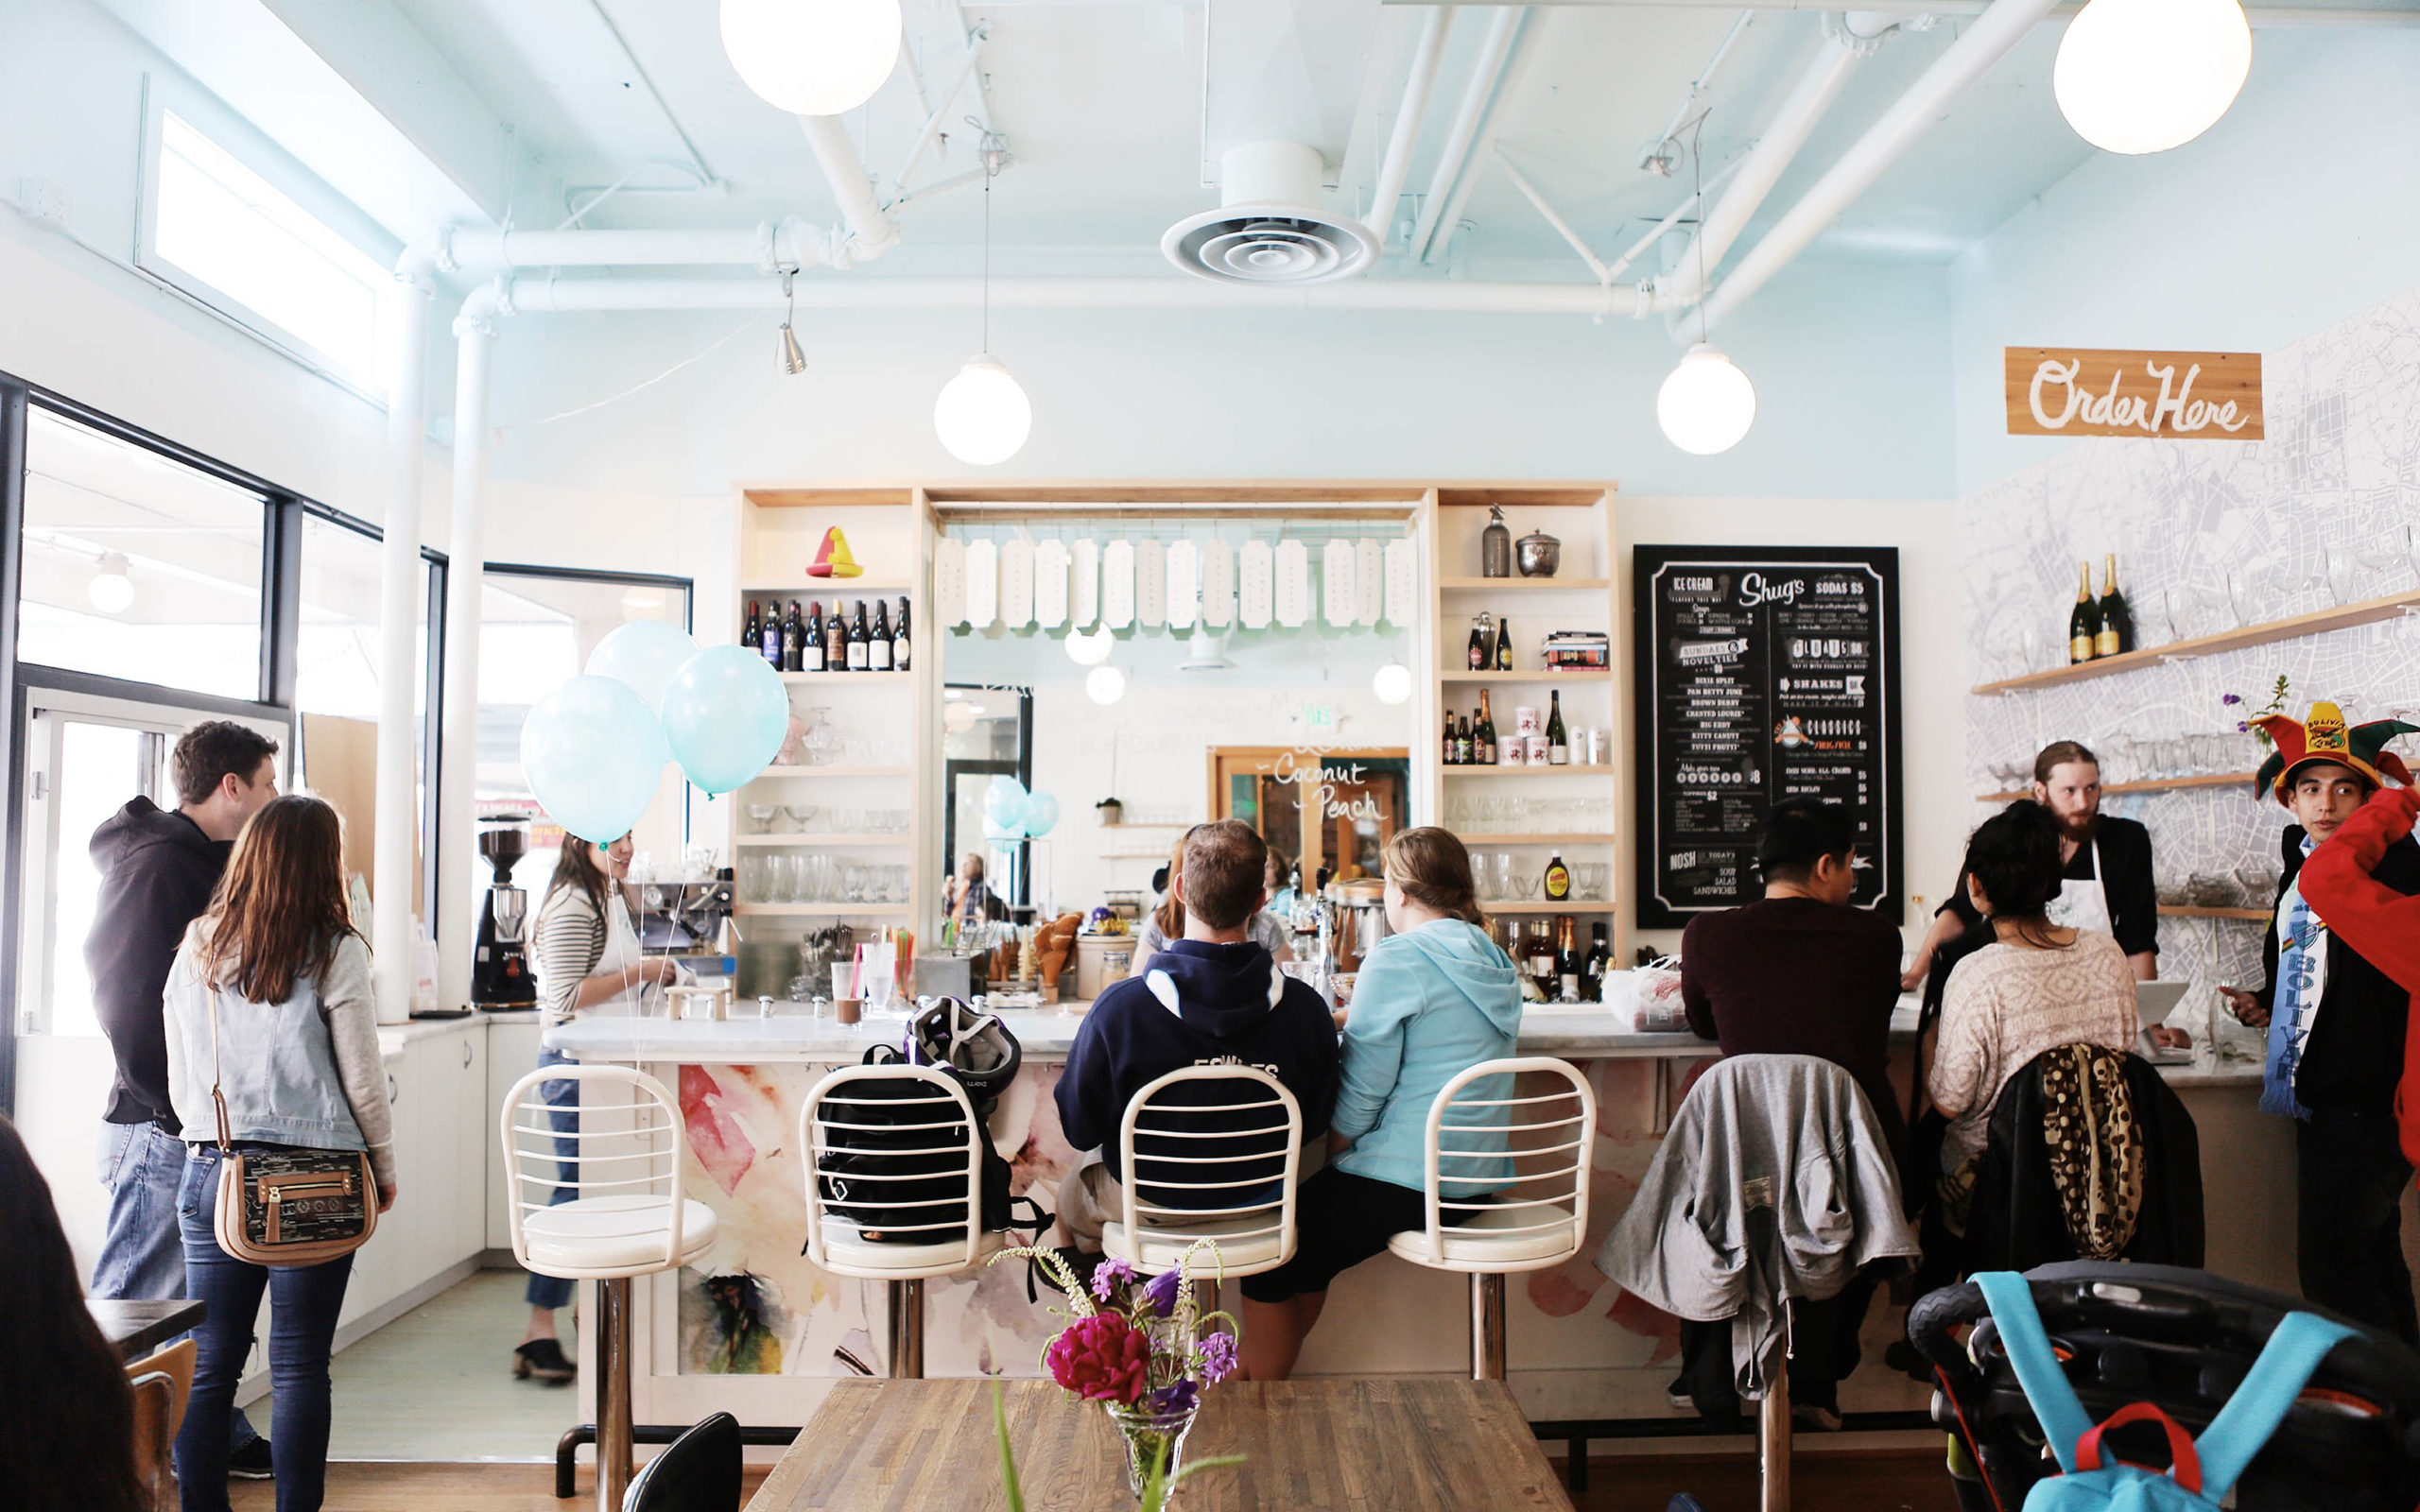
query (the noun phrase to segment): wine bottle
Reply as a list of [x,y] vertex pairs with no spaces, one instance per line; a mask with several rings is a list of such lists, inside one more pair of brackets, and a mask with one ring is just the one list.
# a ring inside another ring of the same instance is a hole
[[2094,659],[2097,654],[2098,638],[2101,627],[2099,610],[2092,594],[2089,564],[2088,560],[2080,562],[2080,584],[2076,603],[2069,618],[2070,663],[2081,663]]
[[758,648],[760,653],[777,673],[784,669],[783,626],[779,599],[768,601],[761,623]]
[[825,648],[825,671],[830,672],[840,672],[848,670],[848,640],[846,620],[841,606],[836,600],[824,629]]
[[1545,896],[1551,901],[1567,901],[1570,894],[1570,877],[1568,869],[1558,853],[1551,857],[1544,877]]
[[785,622],[784,632],[784,671],[802,672],[805,670],[805,643],[810,638],[799,600],[791,599]]
[[893,670],[902,671],[910,670],[909,600],[903,595],[894,627],[894,639],[892,663]]
[[1512,671],[1513,666],[1512,646],[1508,619],[1498,619],[1495,623],[1495,640],[1494,664],[1497,671]]
[[2101,623],[2096,641],[2096,652],[2099,657],[2114,656],[2134,650],[2135,645],[2130,610],[2117,585],[2114,552],[2105,558],[2104,589],[2098,606]]
[[1582,968],[1582,1001],[1599,1003],[1603,1001],[1604,977],[1610,967],[1610,953],[1607,941],[1607,925],[1601,921],[1591,924],[1592,942]]
[[1469,670],[1477,671],[1486,669],[1489,664],[1490,651],[1485,637],[1484,624],[1485,615],[1473,619],[1467,652],[1467,665]]
[[803,642],[800,670],[817,673],[825,670],[824,632],[821,603],[810,600],[803,623]]
[[1459,757],[1454,714],[1448,711],[1443,717],[1443,748],[1442,762],[1448,766],[1461,765]]
[[761,645],[761,624],[757,600],[750,599],[747,603],[747,611],[741,634],[741,644],[753,648]]
[[1471,725],[1467,716],[1463,716],[1458,723],[1455,741],[1457,765],[1473,765],[1475,761],[1473,735]]
[[1527,949],[1525,964],[1540,993],[1542,1001],[1553,999],[1559,975],[1552,938],[1547,919],[1532,919]]
[[855,616],[847,627],[846,654],[848,670],[854,672],[870,671],[870,634],[865,615],[865,605],[860,599],[856,603]]
[[1576,944],[1576,921],[1570,915],[1558,917],[1557,960],[1559,1001],[1571,1004],[1581,1001],[1582,959]]
[[1552,689],[1550,693],[1550,706],[1546,730],[1548,746],[1548,763],[1554,765],[1564,765],[1569,764],[1569,749],[1567,734],[1560,711],[1560,689]]
[[869,669],[874,671],[890,671],[893,653],[893,644],[888,620],[886,601],[877,600],[869,640]]
[[1497,733],[1493,722],[1489,690],[1481,689],[1479,714],[1474,728],[1474,756],[1479,765],[1496,765],[1499,760]]

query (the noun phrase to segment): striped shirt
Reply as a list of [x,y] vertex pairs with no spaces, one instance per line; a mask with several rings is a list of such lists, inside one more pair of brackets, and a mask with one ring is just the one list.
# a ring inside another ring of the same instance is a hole
[[547,897],[539,913],[533,938],[533,953],[544,1022],[549,1025],[568,1022],[573,1016],[579,987],[602,958],[607,939],[607,922],[596,903],[582,888],[568,886],[558,888]]

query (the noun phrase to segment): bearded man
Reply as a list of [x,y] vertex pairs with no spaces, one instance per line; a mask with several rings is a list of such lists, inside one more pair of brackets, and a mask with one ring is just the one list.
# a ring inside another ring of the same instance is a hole
[[[2033,766],[2032,798],[2049,809],[2062,824],[2062,888],[2047,910],[2051,924],[2113,935],[2132,963],[2138,981],[2155,980],[2158,945],[2152,840],[2140,822],[2100,815],[2100,772],[2095,753],[2075,741],[2059,741],[2039,751]],[[1912,991],[1929,971],[1940,949],[1979,924],[1962,872],[1903,977],[1903,988]]]

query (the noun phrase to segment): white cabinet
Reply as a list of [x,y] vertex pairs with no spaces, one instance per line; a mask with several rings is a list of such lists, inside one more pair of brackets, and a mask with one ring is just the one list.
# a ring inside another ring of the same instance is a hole
[[482,1131],[488,1061],[485,1024],[469,1020],[436,1032],[420,1029],[386,1057],[399,1199],[369,1244],[358,1252],[343,1314],[347,1321],[386,1305],[484,1248],[486,1177]]
[[507,1211],[508,1194],[500,1135],[501,1111],[510,1089],[522,1077],[536,1068],[541,1049],[542,1027],[533,1015],[527,1022],[493,1019],[488,1022],[486,1040],[486,1091],[475,1125],[483,1155],[485,1196],[482,1208],[485,1248],[510,1251],[510,1240]]

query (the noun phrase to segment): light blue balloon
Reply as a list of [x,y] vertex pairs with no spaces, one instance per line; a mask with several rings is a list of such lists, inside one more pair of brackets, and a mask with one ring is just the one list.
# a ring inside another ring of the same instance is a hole
[[790,713],[786,692],[779,675],[756,651],[735,644],[718,644],[694,655],[675,673],[660,705],[662,728],[673,758],[692,783],[714,798],[735,789],[757,776],[779,751],[787,734]]
[[649,710],[658,709],[672,679],[682,666],[699,652],[691,635],[664,620],[641,620],[622,625],[605,636],[591,652],[584,669],[588,675],[610,678],[632,687]]
[[1024,833],[1028,837],[1038,838],[1046,835],[1054,828],[1060,817],[1060,805],[1055,796],[1036,789],[1028,795],[1024,821]]
[[1013,777],[999,775],[993,778],[984,794],[983,813],[988,828],[1001,832],[1000,837],[1012,837],[1023,833],[1028,795],[1021,782]]
[[1022,837],[1022,832],[1016,829],[1000,827],[986,817],[982,825],[985,839],[997,842],[1012,841]]
[[656,715],[631,687],[614,679],[586,675],[571,678],[540,699],[526,717],[520,739],[521,761],[529,789],[550,816],[569,833],[603,846],[631,832],[652,801],[669,751]]

